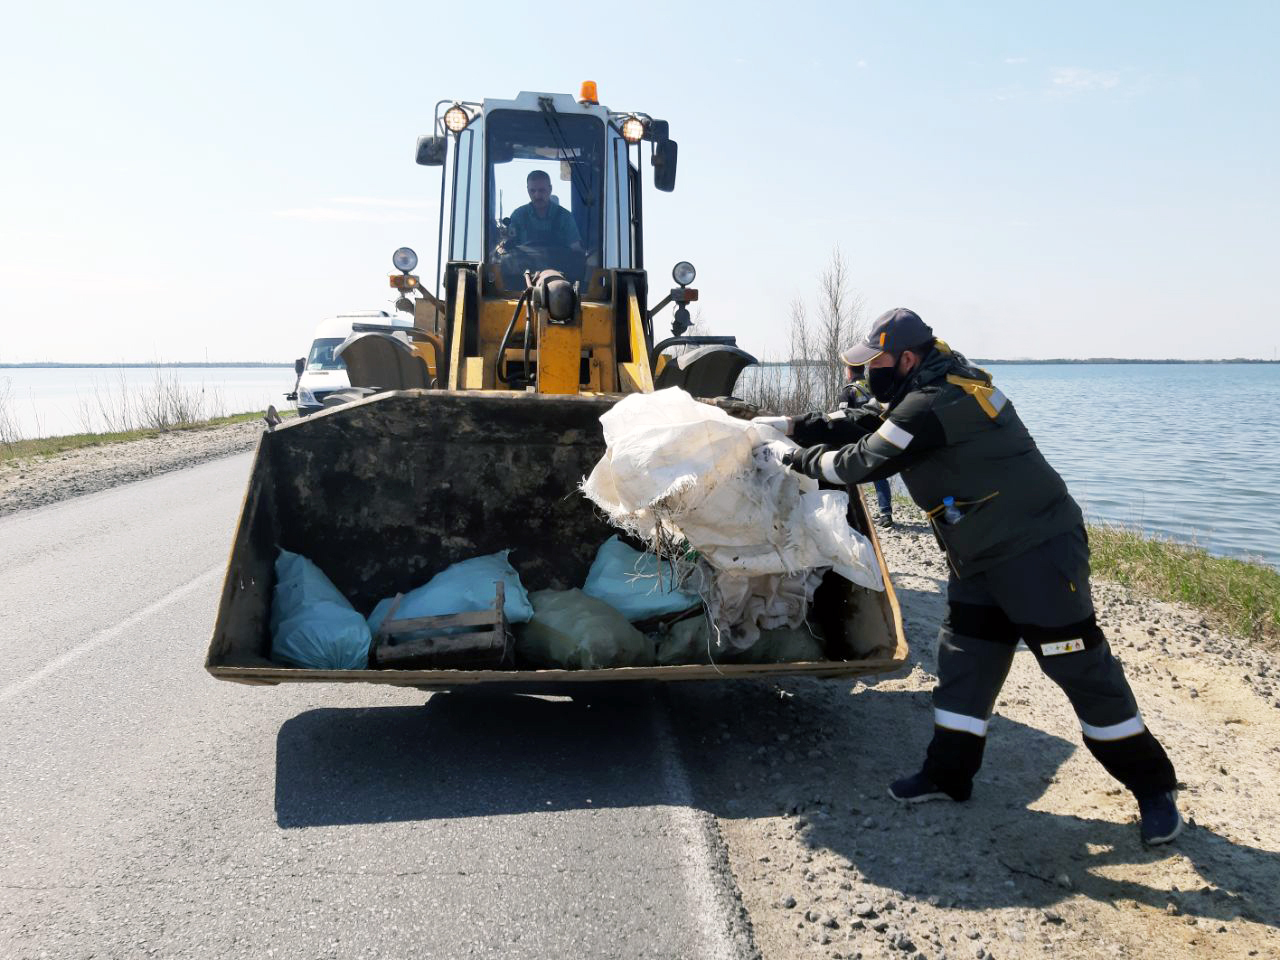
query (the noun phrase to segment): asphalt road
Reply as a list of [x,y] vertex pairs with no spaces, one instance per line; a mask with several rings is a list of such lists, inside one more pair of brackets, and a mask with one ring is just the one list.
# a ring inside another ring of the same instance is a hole
[[242,455],[0,519],[0,958],[277,957],[725,958],[752,955],[711,819],[694,805],[660,693],[644,690],[617,703],[400,691],[356,685],[249,687],[214,681],[202,666],[250,458]]

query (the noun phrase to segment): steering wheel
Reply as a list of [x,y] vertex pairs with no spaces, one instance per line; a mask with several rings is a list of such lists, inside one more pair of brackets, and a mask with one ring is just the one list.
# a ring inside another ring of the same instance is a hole
[[499,263],[505,279],[510,283],[515,280],[515,285],[523,287],[523,272],[535,272],[545,269],[557,269],[570,280],[581,280],[585,273],[586,252],[573,250],[568,247],[555,244],[525,242],[506,249],[505,253],[499,255]]

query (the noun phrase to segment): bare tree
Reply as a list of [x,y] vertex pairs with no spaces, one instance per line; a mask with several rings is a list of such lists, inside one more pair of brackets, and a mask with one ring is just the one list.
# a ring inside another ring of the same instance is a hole
[[818,409],[829,410],[835,407],[845,379],[840,353],[865,335],[862,298],[853,287],[848,263],[837,245],[819,277],[816,309],[811,313],[803,297],[798,296],[792,301],[789,312],[787,365],[766,367],[743,381],[745,398],[763,408],[782,413],[797,413]]

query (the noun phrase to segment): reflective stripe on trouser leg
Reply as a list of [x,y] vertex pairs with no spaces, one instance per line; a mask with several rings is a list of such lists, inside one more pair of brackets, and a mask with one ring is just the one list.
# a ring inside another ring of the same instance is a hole
[[[972,779],[981,765],[988,722],[995,700],[1011,666],[1017,637],[997,609],[953,603],[939,635],[938,650],[938,681],[933,694],[935,730],[926,755],[924,774],[953,797],[961,799],[969,795]],[[986,639],[955,631],[957,627],[981,632],[999,639]]]
[[1176,788],[1176,778],[1173,767],[1161,745],[1146,728],[1120,663],[1112,655],[1108,644],[1094,624],[1098,637],[1089,637],[1088,649],[1055,655],[1045,655],[1036,642],[1030,644],[1044,673],[1057,683],[1067,695],[1080,721],[1086,746],[1110,774],[1135,794],[1142,795]]

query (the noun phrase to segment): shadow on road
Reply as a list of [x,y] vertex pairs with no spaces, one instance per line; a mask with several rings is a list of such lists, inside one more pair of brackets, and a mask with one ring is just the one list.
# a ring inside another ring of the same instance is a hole
[[640,700],[632,696],[612,706],[564,699],[460,693],[433,694],[423,706],[312,710],[287,721],[277,735],[276,804],[277,824],[286,828],[342,824],[484,816],[593,807],[626,807],[664,802],[663,788],[656,775],[661,768],[655,745],[650,691]]
[[1114,878],[1114,865],[1150,863],[1179,853],[1189,858],[1207,885],[1178,895],[1179,911],[1222,920],[1241,915],[1280,926],[1280,892],[1266,880],[1280,873],[1280,856],[1195,827],[1173,847],[1147,851],[1138,840],[1136,825],[1029,809],[1078,745],[998,716],[992,723],[988,760],[970,803],[903,808],[884,795],[888,779],[916,768],[931,730],[928,694],[864,688],[850,697],[846,685],[794,680],[784,685],[738,682],[640,687],[620,699],[594,702],[464,693],[434,694],[423,706],[312,710],[286,722],[277,742],[276,818],[283,828],[645,806],[672,803],[663,775],[653,709],[665,709],[680,746],[700,807],[725,820],[786,817],[808,848],[845,858],[866,881],[961,909],[1052,905],[1079,893],[1105,904],[1126,898],[1164,909],[1169,891]]
[[[866,688],[851,696],[807,681],[794,683],[784,695],[755,683],[732,690],[672,691],[683,728],[711,734],[685,738],[686,763],[696,774],[700,803],[724,819],[788,816],[806,847],[846,859],[865,881],[958,908],[1048,907],[1080,894],[1107,905],[1126,899],[1164,909],[1172,900],[1181,914],[1224,920],[1242,916],[1280,928],[1280,854],[1231,841],[1201,826],[1187,830],[1173,847],[1147,849],[1139,840],[1137,824],[1031,809],[1080,745],[996,715],[991,724],[986,762],[970,801],[905,807],[887,797],[887,782],[917,769],[932,731],[930,694]],[[1200,889],[1178,893],[1115,877],[1119,866],[1149,864],[1181,855],[1187,857],[1205,882]]]

